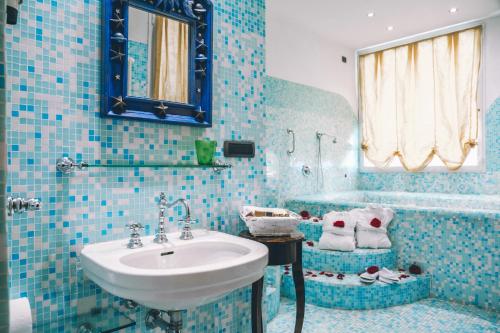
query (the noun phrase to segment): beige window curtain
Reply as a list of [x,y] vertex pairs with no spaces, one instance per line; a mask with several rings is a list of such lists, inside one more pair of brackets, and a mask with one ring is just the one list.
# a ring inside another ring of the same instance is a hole
[[154,43],[153,52],[154,64],[152,73],[153,79],[152,97],[156,99],[172,101],[184,103],[188,103],[188,54],[189,50],[188,46],[189,40],[189,26],[184,23],[157,15],[156,16],[154,31]]
[[399,158],[406,171],[421,171],[437,155],[449,170],[456,170],[461,167],[471,149],[477,145],[478,123],[477,92],[481,53],[482,27],[465,30],[365,55],[359,56],[360,108],[362,119],[362,149],[367,159],[380,168],[387,167],[395,156]]

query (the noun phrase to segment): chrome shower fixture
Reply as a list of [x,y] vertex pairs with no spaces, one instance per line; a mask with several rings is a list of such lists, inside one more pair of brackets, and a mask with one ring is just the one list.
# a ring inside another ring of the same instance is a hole
[[325,136],[332,138],[332,143],[336,144],[337,142],[337,138],[334,136],[327,133],[325,133],[317,131],[316,134],[316,138],[319,140],[321,140],[322,137]]

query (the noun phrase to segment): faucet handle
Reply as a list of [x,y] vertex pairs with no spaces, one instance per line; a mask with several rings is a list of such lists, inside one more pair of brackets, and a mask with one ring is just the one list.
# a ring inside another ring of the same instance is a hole
[[190,240],[194,238],[193,234],[192,233],[191,223],[194,221],[188,218],[187,219],[178,221],[181,223],[183,223],[183,227],[181,231],[181,234],[179,238],[182,240]]
[[130,249],[134,249],[139,248],[143,246],[143,244],[140,237],[139,231],[140,231],[145,228],[139,223],[130,223],[132,224],[127,224],[126,226],[131,232],[130,238],[129,242],[127,246]]
[[140,231],[144,229],[143,225],[139,223],[131,223],[126,225],[127,228],[134,233],[138,233]]
[[168,204],[167,198],[164,192],[161,192],[159,198],[158,206],[161,208],[163,208],[167,206]]

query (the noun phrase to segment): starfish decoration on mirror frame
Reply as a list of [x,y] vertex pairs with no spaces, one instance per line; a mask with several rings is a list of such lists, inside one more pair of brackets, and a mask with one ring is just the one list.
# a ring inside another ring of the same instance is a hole
[[112,99],[116,102],[112,105],[113,113],[118,114],[120,114],[124,112],[124,107],[125,109],[126,104],[124,101],[122,96],[117,96],[119,97],[112,97]]
[[120,47],[117,51],[113,49],[110,50],[113,55],[111,58],[111,60],[115,60],[117,59],[121,62],[123,57],[126,55],[121,51]]
[[200,122],[201,122],[205,119],[204,118],[206,112],[200,109],[201,110],[196,111],[195,119]]
[[158,117],[163,118],[165,118],[167,116],[167,112],[168,106],[164,105],[161,101],[159,105],[154,107],[156,109],[155,113]]
[[124,27],[124,23],[125,19],[121,17],[119,12],[115,12],[114,15],[114,17],[109,20],[116,25],[116,28]]

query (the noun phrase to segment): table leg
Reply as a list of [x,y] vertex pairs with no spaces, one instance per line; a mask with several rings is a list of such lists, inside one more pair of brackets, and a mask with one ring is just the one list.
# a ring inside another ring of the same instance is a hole
[[302,242],[297,242],[297,257],[296,261],[292,265],[292,270],[295,289],[296,297],[296,317],[295,328],[294,333],[301,333],[303,325],[305,308],[305,296],[304,279],[302,267]]
[[262,314],[262,299],[264,280],[264,276],[252,284],[252,292],[251,311],[252,329],[252,333],[263,333]]

